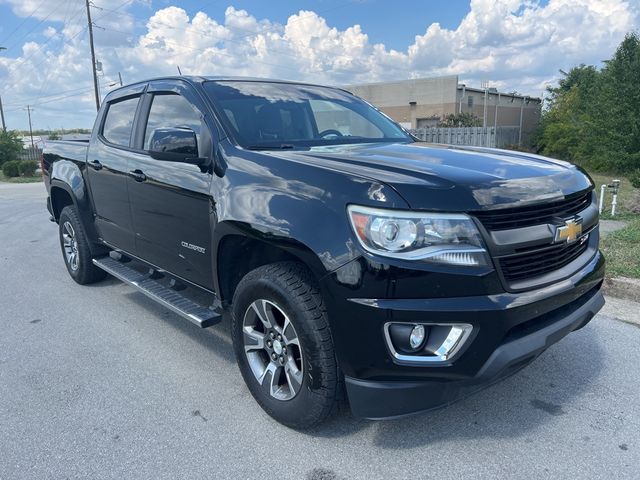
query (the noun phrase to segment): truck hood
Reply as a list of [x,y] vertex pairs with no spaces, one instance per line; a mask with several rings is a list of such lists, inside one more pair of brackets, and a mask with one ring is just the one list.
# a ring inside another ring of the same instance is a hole
[[311,164],[382,182],[392,187],[415,209],[459,211],[483,210],[518,206],[558,200],[567,195],[592,188],[591,180],[576,167],[569,163],[536,155],[504,150],[474,147],[456,147],[416,142],[408,144],[364,144],[314,147],[307,151],[280,151],[267,153],[278,157]]

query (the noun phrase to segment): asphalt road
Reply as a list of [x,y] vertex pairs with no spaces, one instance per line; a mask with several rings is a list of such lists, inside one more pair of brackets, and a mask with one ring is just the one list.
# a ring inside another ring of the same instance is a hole
[[[202,331],[112,278],[92,287],[77,286],[66,273],[57,241],[56,226],[48,221],[43,185],[0,185],[0,447],[0,479],[71,478],[157,479],[164,478],[290,479],[493,478],[640,478],[640,327],[601,314],[583,329],[570,335],[514,377],[445,409],[401,420],[381,422],[357,420],[345,412],[320,429],[304,435],[276,424],[257,406],[243,384],[233,358],[227,323]],[[638,305],[617,306],[631,316],[637,315]]]

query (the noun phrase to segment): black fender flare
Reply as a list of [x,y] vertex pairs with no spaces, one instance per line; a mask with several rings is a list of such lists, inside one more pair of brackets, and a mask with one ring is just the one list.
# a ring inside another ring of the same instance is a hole
[[106,251],[99,241],[99,236],[94,224],[94,215],[86,184],[80,168],[74,162],[67,160],[59,160],[53,164],[53,169],[51,173],[50,190],[50,195],[52,211],[56,224],[59,220],[59,213],[61,210],[56,204],[56,188],[64,191],[70,198],[82,222],[90,241],[90,247],[93,254],[100,254]]

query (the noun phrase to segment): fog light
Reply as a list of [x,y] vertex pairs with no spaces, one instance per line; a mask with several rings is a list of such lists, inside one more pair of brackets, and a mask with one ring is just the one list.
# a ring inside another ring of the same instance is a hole
[[387,326],[387,333],[389,337],[388,341],[392,343],[392,348],[397,351],[407,354],[411,354],[416,353],[423,348],[429,335],[429,329],[421,325],[406,323],[392,323]]
[[417,325],[412,328],[409,340],[410,346],[412,350],[417,350],[423,343],[425,339],[425,329],[423,325]]
[[451,360],[471,338],[473,327],[469,324],[450,324],[430,323],[422,324],[395,322],[390,322],[385,325],[385,338],[391,354],[397,363],[414,365],[428,363],[443,363]]

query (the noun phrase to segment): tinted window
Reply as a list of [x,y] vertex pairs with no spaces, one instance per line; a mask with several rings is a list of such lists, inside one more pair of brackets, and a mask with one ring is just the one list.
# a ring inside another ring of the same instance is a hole
[[223,121],[232,132],[239,144],[246,148],[285,148],[372,142],[408,142],[412,140],[396,124],[364,101],[344,91],[331,88],[281,83],[242,81],[205,82],[205,89],[220,111]]
[[135,114],[138,103],[139,97],[137,97],[114,103],[110,103],[104,124],[102,135],[111,143],[129,147],[132,132],[132,128]]
[[201,118],[201,114],[185,98],[178,95],[170,94],[154,95],[145,132],[144,149],[149,150],[150,141],[154,130],[160,128],[168,128],[185,127],[194,131],[197,138],[199,152],[204,152],[201,135],[204,127]]

